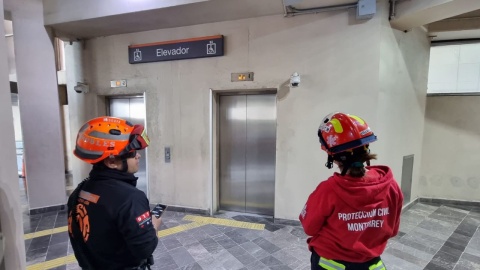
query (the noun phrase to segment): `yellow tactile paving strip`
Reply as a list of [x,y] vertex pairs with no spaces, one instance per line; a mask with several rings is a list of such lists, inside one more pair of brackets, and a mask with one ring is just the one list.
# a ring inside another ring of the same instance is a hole
[[68,230],[67,226],[62,226],[64,227],[60,227],[52,229],[45,230],[27,234],[23,235],[25,240],[43,236],[54,234],[62,232],[66,232]]
[[187,215],[182,219],[195,222],[207,224],[211,224],[224,226],[242,228],[256,230],[264,230],[265,226],[264,224],[245,222],[238,221],[227,219],[218,218],[206,217]]
[[[184,224],[167,229],[158,231],[157,236],[160,238],[209,224],[256,230],[264,230],[265,225],[256,223],[244,222],[226,219],[187,215],[182,219],[185,220],[192,221],[192,223]],[[26,270],[45,270],[76,262],[76,257],[72,254],[67,256],[27,266]],[[42,236],[63,232],[68,231],[67,226],[46,230],[23,235],[25,239],[30,239]]]
[[67,256],[58,258],[56,259],[43,262],[32,265],[26,267],[27,270],[44,270],[53,268],[57,267],[71,263],[75,263],[76,259],[74,255],[73,254]]
[[187,224],[185,224],[177,226],[167,229],[158,231],[157,235],[159,238],[174,234],[188,230],[202,226],[206,225],[206,224],[194,222]]

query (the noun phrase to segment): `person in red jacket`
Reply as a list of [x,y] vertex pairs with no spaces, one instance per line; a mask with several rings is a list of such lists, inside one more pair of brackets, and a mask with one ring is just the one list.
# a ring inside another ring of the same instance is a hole
[[403,197],[401,190],[393,176],[391,169],[386,166],[370,166],[370,160],[376,159],[376,155],[370,153],[369,144],[377,140],[377,138],[363,119],[357,116],[341,113],[333,113],[324,118],[319,128],[318,134],[322,149],[327,152],[329,158],[325,167],[332,168],[335,163],[342,173],[335,173],[325,181],[321,182],[309,197],[299,217],[305,232],[309,237],[307,241],[311,253],[311,269],[346,270],[385,270],[386,268],[380,257],[386,246],[388,239],[398,234]]

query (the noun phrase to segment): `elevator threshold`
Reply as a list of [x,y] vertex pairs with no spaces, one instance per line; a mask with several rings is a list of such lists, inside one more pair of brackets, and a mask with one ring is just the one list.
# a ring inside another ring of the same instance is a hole
[[261,218],[270,219],[274,220],[274,216],[258,214],[245,212],[239,212],[227,210],[219,210],[212,215],[214,216],[223,216],[231,218],[237,216],[245,216]]

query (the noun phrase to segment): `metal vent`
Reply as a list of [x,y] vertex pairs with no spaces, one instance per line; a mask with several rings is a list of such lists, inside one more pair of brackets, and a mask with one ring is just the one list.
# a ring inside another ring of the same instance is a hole
[[11,100],[12,106],[18,106],[18,94],[12,93],[11,94]]
[[411,199],[412,179],[413,175],[414,155],[403,156],[402,174],[401,179],[401,189],[404,196],[404,204],[408,203]]

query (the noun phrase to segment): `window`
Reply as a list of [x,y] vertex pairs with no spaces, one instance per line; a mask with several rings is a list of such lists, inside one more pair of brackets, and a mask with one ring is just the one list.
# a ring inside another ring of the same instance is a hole
[[446,45],[432,46],[430,52],[430,57],[427,94],[463,95],[466,94],[480,94],[480,43],[473,43],[475,44]]

